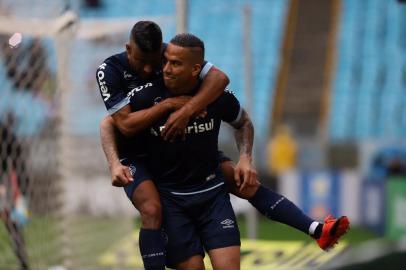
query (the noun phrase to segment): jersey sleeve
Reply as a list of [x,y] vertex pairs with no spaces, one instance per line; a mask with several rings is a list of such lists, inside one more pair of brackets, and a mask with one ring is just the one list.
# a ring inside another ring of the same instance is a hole
[[216,102],[220,112],[222,120],[231,124],[238,122],[241,118],[243,109],[240,104],[240,103],[236,97],[233,92],[226,88],[224,92],[219,98]]
[[201,71],[199,75],[199,78],[202,82],[203,80],[207,74],[214,65],[212,63],[205,61],[204,61]]
[[128,104],[129,104],[129,100],[127,97],[122,84],[121,75],[118,69],[111,64],[105,62],[99,66],[96,72],[96,80],[99,87],[100,93],[106,107],[110,115],[114,114],[116,112]]

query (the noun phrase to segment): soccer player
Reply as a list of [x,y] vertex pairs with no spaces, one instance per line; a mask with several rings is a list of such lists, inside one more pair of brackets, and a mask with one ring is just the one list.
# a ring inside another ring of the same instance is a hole
[[149,97],[149,81],[162,76],[162,54],[166,45],[162,43],[162,34],[158,25],[150,21],[140,21],[135,24],[131,30],[130,39],[126,46],[126,52],[114,55],[106,59],[102,65],[97,69],[96,76],[102,98],[108,111],[121,134],[132,138],[120,137],[119,154],[125,159],[121,161],[126,165],[130,157],[135,164],[137,169],[132,176],[127,167],[121,164],[118,157],[116,146],[104,148],[109,164],[112,176],[112,185],[117,186],[123,186],[128,196],[141,215],[142,224],[139,237],[140,250],[145,269],[164,269],[165,262],[164,251],[164,240],[161,234],[161,208],[160,199],[151,177],[145,167],[144,130],[162,117],[174,112],[170,115],[166,124],[167,128],[164,138],[171,140],[177,135],[181,135],[189,119],[201,112],[205,106],[213,101],[221,94],[228,83],[228,79],[225,74],[213,67],[210,63],[206,63],[200,74],[203,79],[200,91],[192,98],[181,97],[168,99],[147,110],[133,111],[129,99],[136,94],[141,104],[142,99]]
[[[207,107],[205,116],[189,122],[186,131],[185,137],[170,141],[164,140],[162,133],[165,128],[165,118],[158,121],[150,128],[147,144],[147,164],[159,191],[163,208],[163,227],[168,236],[167,255],[168,266],[178,269],[204,269],[203,258],[205,249],[208,253],[214,269],[240,269],[240,239],[235,217],[224,182],[223,176],[219,168],[218,151],[218,137],[221,121],[225,121],[231,124],[236,130],[236,140],[241,156],[251,157],[251,151],[246,148],[253,133],[253,125],[233,94],[225,90],[222,95]],[[160,88],[161,92],[157,91],[156,96],[149,103],[142,106],[153,106],[157,98],[164,100],[168,97],[184,95],[193,95],[199,86],[198,76],[204,63],[204,45],[201,40],[190,34],[178,34],[170,41],[165,52],[165,62],[163,70],[165,86],[169,89]],[[151,83],[159,87],[159,81]],[[139,105],[135,103],[135,109],[140,109]]]

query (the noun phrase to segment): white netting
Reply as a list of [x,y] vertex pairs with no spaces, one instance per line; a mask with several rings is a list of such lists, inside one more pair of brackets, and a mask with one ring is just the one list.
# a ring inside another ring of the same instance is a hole
[[[72,1],[4,1],[0,0],[0,82],[0,124],[2,135],[0,147],[0,212],[3,218],[0,227],[0,269],[20,269],[20,262],[28,262],[31,269],[56,269],[60,266],[66,269],[121,269],[133,269],[142,265],[140,258],[134,259],[139,253],[132,245],[128,255],[116,250],[115,246],[132,234],[133,218],[136,213],[122,190],[110,186],[108,169],[99,143],[98,126],[106,112],[96,85],[95,70],[104,59],[113,54],[123,51],[132,25],[138,20],[151,19],[161,25],[164,32],[174,33],[175,23],[173,15],[106,19],[95,18],[79,20],[73,12],[68,10]],[[9,40],[15,33],[22,33],[22,42],[18,45],[10,47]]]
[[[122,189],[111,187],[107,165],[100,146],[99,133],[99,122],[106,113],[96,82],[95,72],[98,66],[110,55],[124,51],[124,45],[128,40],[130,29],[136,21],[146,19],[154,20],[166,28],[174,25],[173,18],[160,16],[161,17],[143,17],[112,19],[83,19],[80,23],[72,49],[70,61],[69,73],[72,78],[67,104],[66,113],[69,117],[69,129],[66,133],[72,146],[68,154],[69,166],[69,176],[65,186],[67,191],[67,209],[72,230],[69,232],[72,246],[70,259],[71,269],[135,269],[142,266],[138,251],[133,248],[138,246],[131,241],[133,218],[137,212],[126,197]],[[131,248],[124,254],[122,250],[116,251],[116,247],[123,239],[128,239]]]
[[[18,265],[29,262],[32,268],[43,268],[61,261],[59,230],[57,219],[61,203],[57,155],[59,150],[58,143],[58,116],[56,108],[59,102],[57,87],[57,74],[54,42],[49,38],[23,33],[22,42],[13,48],[9,44],[10,33],[0,33],[1,51],[0,75],[2,83],[0,90],[1,100],[0,111],[1,149],[0,156],[1,163],[0,172],[1,177],[0,184],[0,211],[3,223],[0,227],[0,269],[18,269]],[[19,257],[19,262],[13,253]]]
[[[2,1],[0,19],[0,79],[2,83],[0,89],[0,129],[1,133],[0,156],[0,213],[1,217],[0,232],[0,269],[46,269],[53,265],[59,265],[64,262],[63,233],[63,203],[61,159],[62,149],[61,144],[63,123],[62,110],[63,106],[62,95],[64,86],[62,74],[67,67],[66,60],[69,50],[66,41],[71,35],[71,30],[76,18],[73,13],[65,13],[59,16],[59,11],[45,19],[35,18],[35,7],[30,14],[22,12],[31,10],[29,5],[18,2]],[[51,4],[50,10],[56,11]]]

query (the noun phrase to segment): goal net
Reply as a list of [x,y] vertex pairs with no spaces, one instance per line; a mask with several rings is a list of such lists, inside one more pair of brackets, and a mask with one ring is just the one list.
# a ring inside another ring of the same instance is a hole
[[77,17],[72,13],[62,13],[58,16],[45,18],[35,17],[35,4],[32,8],[31,17],[27,12],[30,8],[22,9],[22,4],[15,0],[15,5],[2,1],[0,19],[0,77],[2,83],[0,87],[0,129],[1,133],[0,156],[0,215],[1,219],[0,230],[0,269],[44,269],[64,263],[63,233],[63,195],[61,161],[64,117],[61,113],[64,86],[62,74],[65,68],[68,49],[66,42],[73,33],[72,29]]
[[[104,59],[113,54],[123,51],[129,32],[135,21],[147,19],[156,21],[167,35],[174,35],[176,22],[174,15],[104,19],[79,19],[77,7],[67,0],[47,1],[0,0],[0,111],[0,129],[1,133],[0,156],[0,269],[28,269],[54,269],[142,269],[142,264],[137,252],[136,237],[132,238],[136,213],[121,189],[111,187],[108,170],[99,142],[99,123],[106,112],[96,85],[95,72]],[[127,250],[116,248],[126,236],[131,239]]]

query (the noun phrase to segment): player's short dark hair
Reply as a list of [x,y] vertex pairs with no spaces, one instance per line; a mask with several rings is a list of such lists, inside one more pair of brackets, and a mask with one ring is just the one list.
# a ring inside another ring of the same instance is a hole
[[159,26],[155,22],[149,21],[140,21],[135,24],[131,30],[130,38],[138,47],[141,51],[146,53],[155,52],[161,49],[162,43],[162,32]]
[[177,35],[171,39],[170,43],[182,47],[193,48],[191,47],[200,48],[202,51],[202,59],[204,59],[204,55],[205,51],[204,43],[201,39],[194,35],[189,33],[182,33]]

